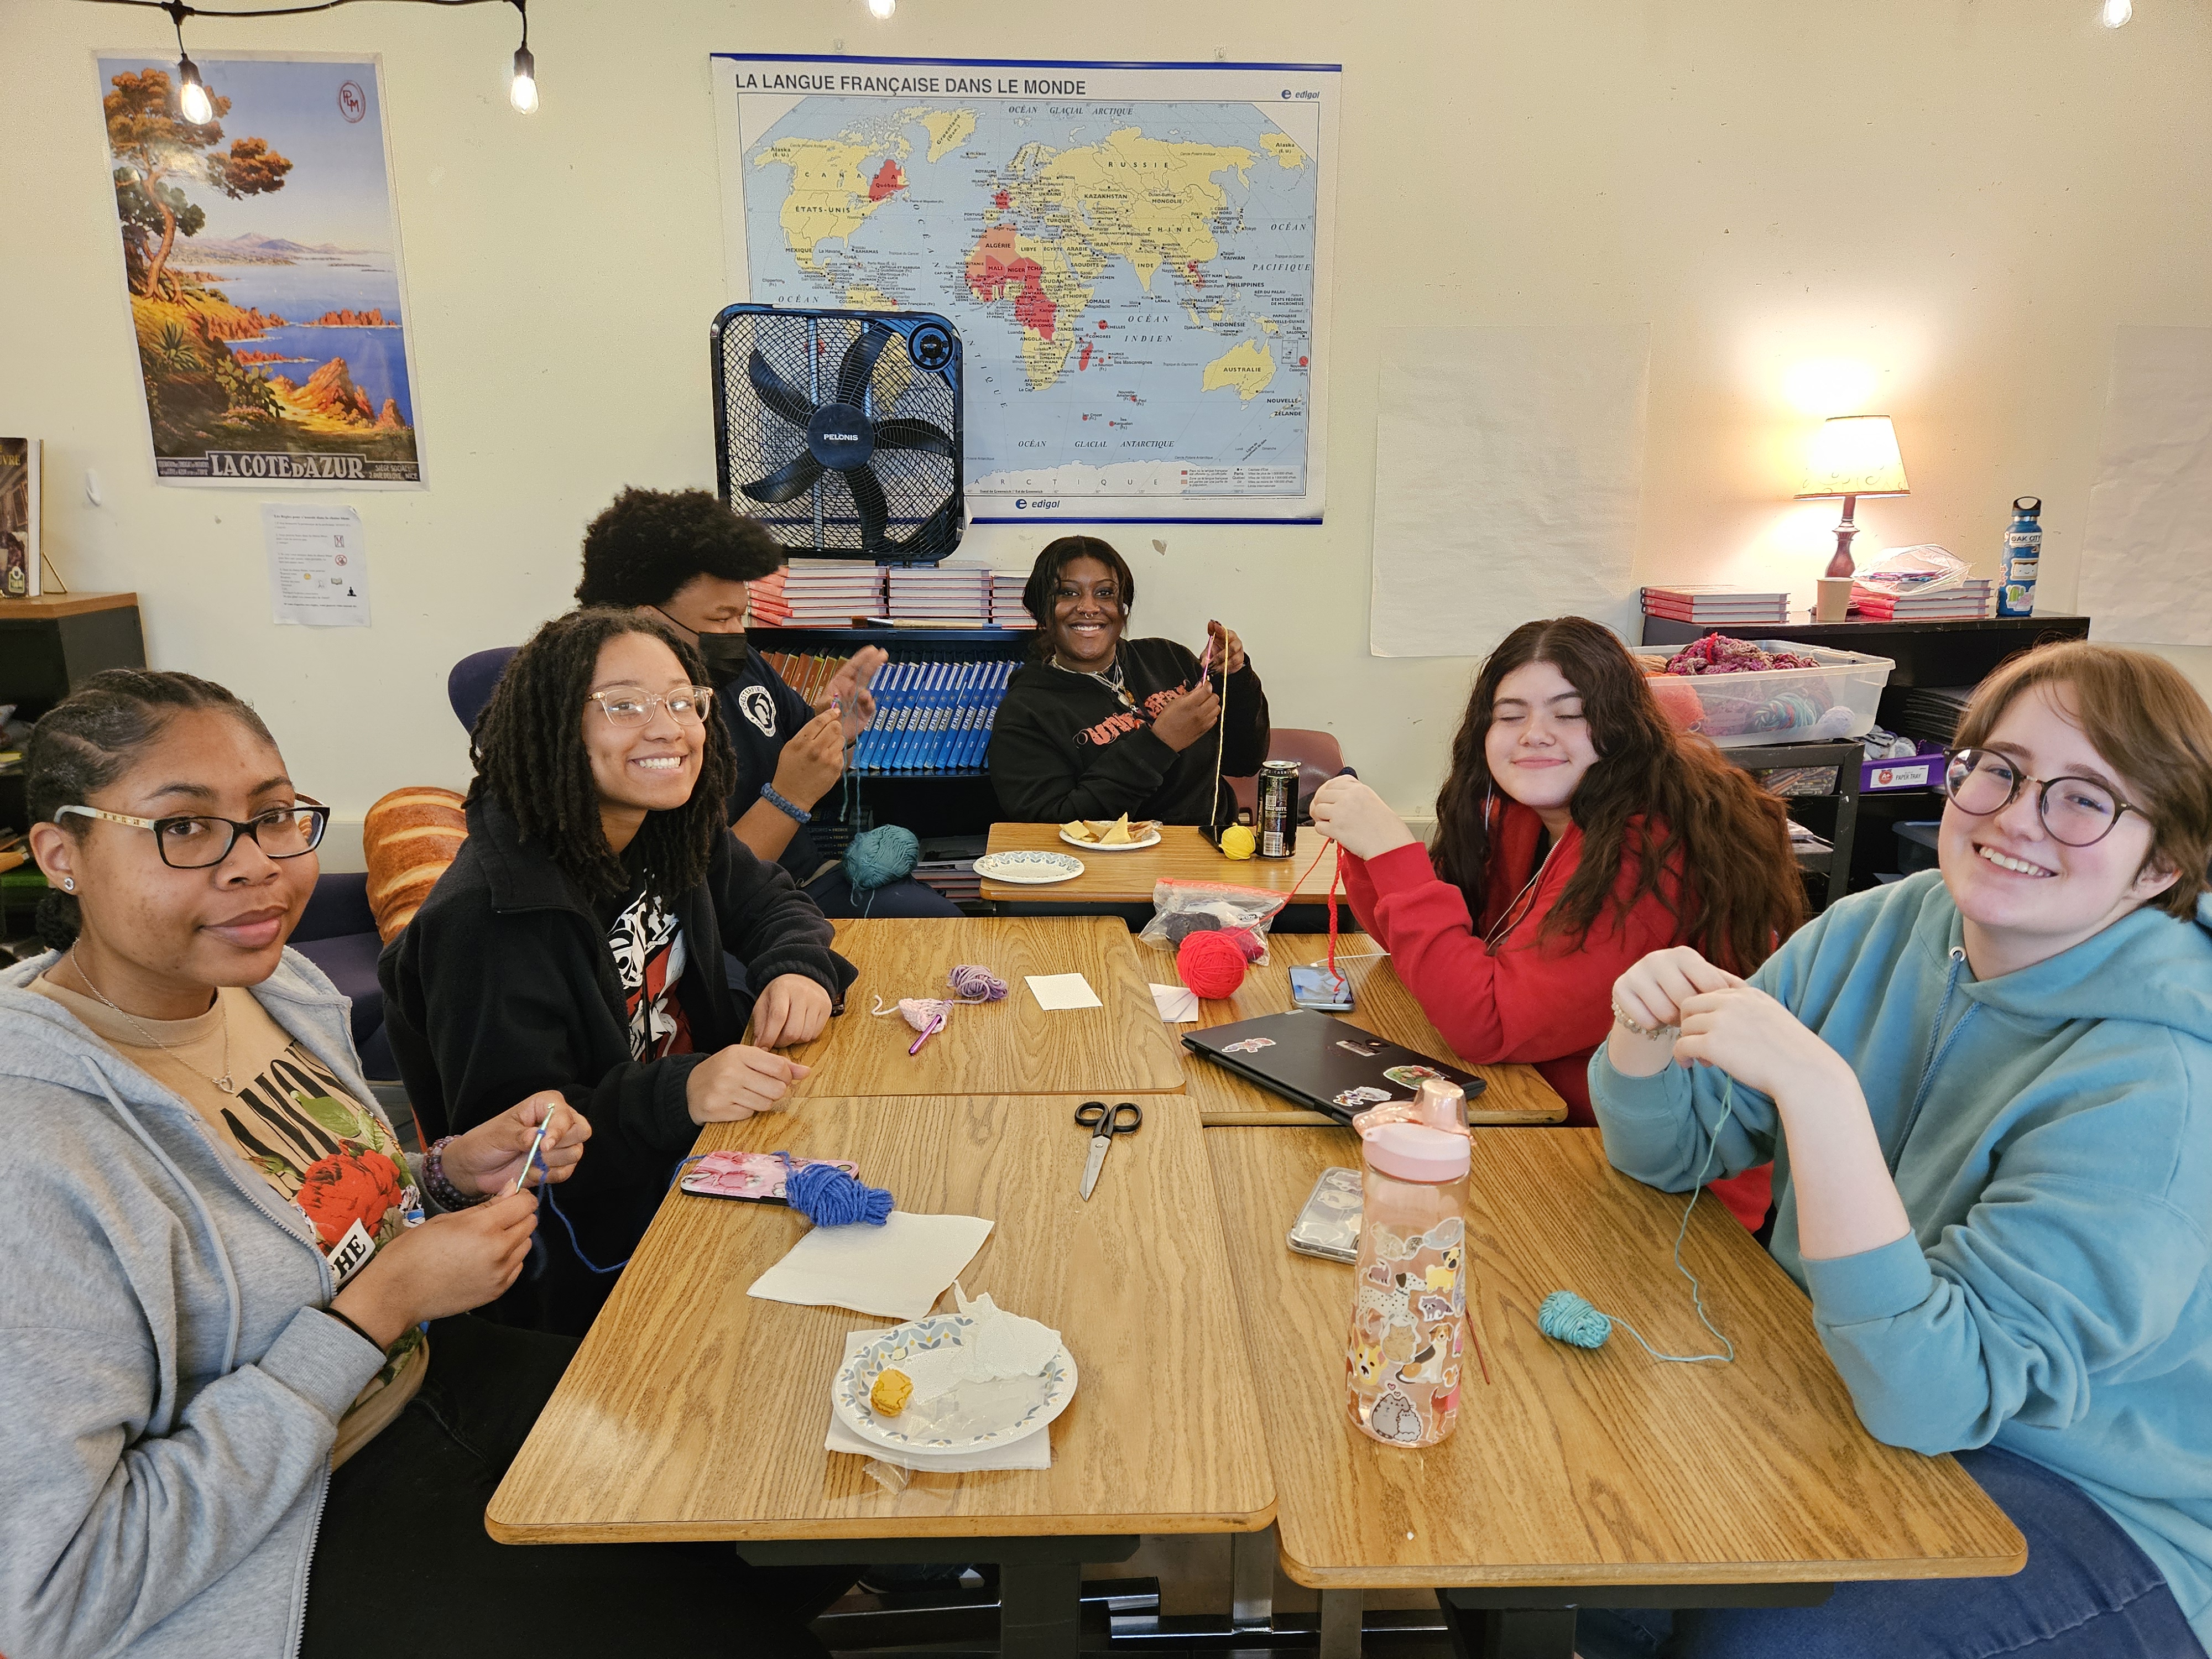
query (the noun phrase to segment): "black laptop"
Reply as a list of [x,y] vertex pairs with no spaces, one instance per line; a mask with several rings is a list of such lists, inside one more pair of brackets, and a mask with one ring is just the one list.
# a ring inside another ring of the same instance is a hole
[[1345,1121],[1383,1100],[1411,1100],[1424,1077],[1437,1076],[1459,1085],[1471,1102],[1486,1088],[1485,1080],[1321,1012],[1303,1009],[1185,1033],[1181,1040],[1191,1051],[1286,1099]]

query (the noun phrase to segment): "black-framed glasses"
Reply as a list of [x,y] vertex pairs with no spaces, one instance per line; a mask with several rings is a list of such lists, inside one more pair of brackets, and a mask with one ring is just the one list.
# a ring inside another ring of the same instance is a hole
[[165,864],[178,870],[217,866],[228,858],[240,835],[249,835],[265,856],[276,860],[301,856],[317,848],[326,830],[331,809],[319,804],[303,800],[288,807],[273,809],[246,821],[235,821],[212,815],[183,815],[149,820],[82,805],[66,805],[56,811],[55,822],[70,814],[153,831],[158,854]]
[[2118,798],[2107,785],[2088,777],[2064,776],[2046,780],[2033,778],[2001,754],[1987,750],[1969,748],[1949,751],[1946,756],[1945,793],[1960,810],[1974,816],[1991,816],[2008,808],[2028,783],[2038,785],[2038,811],[2046,831],[2059,843],[2077,848],[2094,845],[2110,834],[2124,813],[2142,810]]
[[695,685],[664,694],[652,693],[636,686],[617,686],[587,693],[590,699],[597,703],[609,721],[618,726],[640,726],[650,723],[655,707],[665,707],[672,718],[680,724],[703,724],[715,696],[712,688]]

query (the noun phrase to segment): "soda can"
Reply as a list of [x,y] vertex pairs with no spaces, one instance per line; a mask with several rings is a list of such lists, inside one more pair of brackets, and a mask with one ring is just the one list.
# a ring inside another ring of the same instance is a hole
[[1257,833],[1256,856],[1270,859],[1289,859],[1295,851],[1297,787],[1302,771],[1298,762],[1270,760],[1263,763],[1258,781],[1255,827]]

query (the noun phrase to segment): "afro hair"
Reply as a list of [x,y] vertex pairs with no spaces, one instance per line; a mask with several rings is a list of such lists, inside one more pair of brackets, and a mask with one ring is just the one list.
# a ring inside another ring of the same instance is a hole
[[629,607],[664,605],[690,580],[702,574],[729,580],[749,581],[769,575],[785,562],[785,554],[758,524],[737,515],[706,490],[657,491],[628,487],[588,526],[584,538],[582,575],[574,596],[580,605]]

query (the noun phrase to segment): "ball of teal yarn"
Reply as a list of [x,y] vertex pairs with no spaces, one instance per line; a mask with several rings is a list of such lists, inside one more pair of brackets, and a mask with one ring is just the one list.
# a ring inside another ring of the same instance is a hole
[[855,836],[848,847],[842,865],[851,886],[857,891],[872,891],[910,876],[919,859],[919,841],[913,832],[900,825],[882,825]]
[[1540,1305],[1537,1316],[1539,1328],[1547,1337],[1580,1348],[1594,1350],[1602,1346],[1611,1333],[1612,1321],[1583,1297],[1573,1292],[1563,1290],[1551,1292]]

